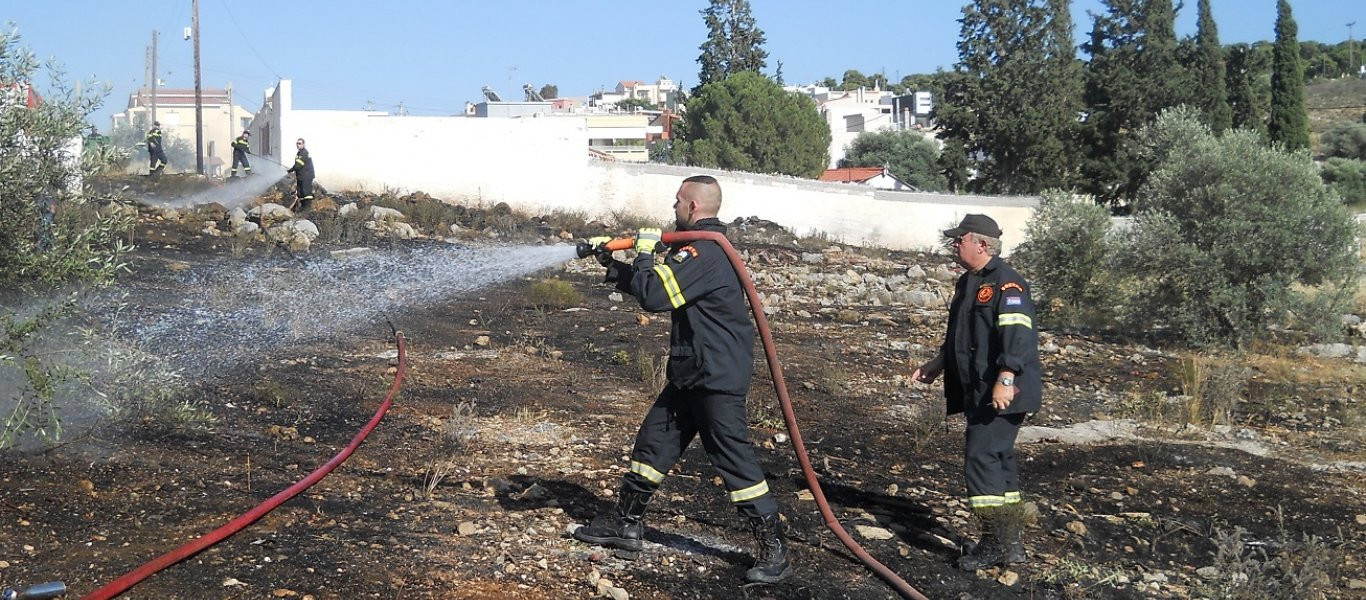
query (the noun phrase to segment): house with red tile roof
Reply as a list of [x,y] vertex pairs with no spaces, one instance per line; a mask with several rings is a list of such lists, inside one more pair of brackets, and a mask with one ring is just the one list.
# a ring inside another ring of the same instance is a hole
[[840,168],[826,169],[817,180],[821,181],[845,183],[863,185],[879,189],[902,191],[921,191],[916,188],[904,182],[892,175],[886,167],[844,167]]

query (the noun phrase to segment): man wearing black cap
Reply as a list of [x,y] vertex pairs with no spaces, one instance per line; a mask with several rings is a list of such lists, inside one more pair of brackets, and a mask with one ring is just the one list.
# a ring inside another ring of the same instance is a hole
[[981,519],[983,534],[980,542],[957,562],[960,568],[970,571],[1025,561],[1025,551],[1020,537],[1023,519],[1018,465],[1014,453],[1015,438],[1026,415],[1038,411],[1041,403],[1041,372],[1030,285],[1013,269],[999,258],[1001,230],[995,221],[986,215],[968,214],[956,228],[943,231],[956,252],[956,260],[968,270],[956,282],[945,339],[935,357],[914,371],[912,379],[931,384],[941,372],[945,375],[945,393],[949,414],[963,412],[966,420],[965,469],[970,508]]

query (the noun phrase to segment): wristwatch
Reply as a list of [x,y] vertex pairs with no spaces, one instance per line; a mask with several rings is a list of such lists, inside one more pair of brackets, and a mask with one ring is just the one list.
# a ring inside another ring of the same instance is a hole
[[997,381],[1004,386],[1009,387],[1013,386],[1014,378],[1011,376],[1000,376]]

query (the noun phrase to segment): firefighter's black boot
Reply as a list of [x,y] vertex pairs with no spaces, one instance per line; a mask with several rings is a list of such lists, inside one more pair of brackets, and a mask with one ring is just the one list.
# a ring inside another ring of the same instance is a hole
[[1022,541],[1022,534],[1025,523],[1025,512],[1022,504],[1017,503],[1007,505],[1001,510],[998,526],[998,532],[1004,552],[1004,563],[1009,564],[1022,563],[1026,561],[1027,554]]
[[783,526],[779,513],[748,518],[758,547],[754,567],[748,570],[745,575],[746,580],[753,583],[778,583],[790,577],[794,571],[790,558],[788,545],[783,532]]
[[612,512],[596,516],[591,523],[576,530],[573,535],[576,539],[589,543],[608,547],[636,554],[643,548],[643,517],[650,499],[650,494],[623,489],[619,493],[618,504]]
[[958,559],[957,564],[960,569],[969,572],[1007,564],[1006,548],[1001,537],[1001,508],[986,508],[977,510],[980,519],[983,532],[979,541],[969,552]]

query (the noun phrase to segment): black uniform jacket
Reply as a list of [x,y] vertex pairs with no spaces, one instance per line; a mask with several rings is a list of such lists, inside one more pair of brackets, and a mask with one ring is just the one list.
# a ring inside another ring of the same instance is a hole
[[161,149],[162,145],[162,131],[158,128],[153,128],[146,134],[145,141],[149,150]]
[[957,281],[950,311],[947,333],[941,350],[945,359],[945,392],[949,414],[967,411],[970,416],[995,411],[990,405],[992,390],[1001,368],[1016,372],[1015,383],[1019,390],[1008,408],[999,414],[1034,413],[1040,409],[1042,387],[1034,304],[1030,296],[1029,285],[1015,270],[994,256],[979,273],[964,273]]
[[234,151],[240,151],[248,154],[250,146],[249,140],[244,136],[238,136],[232,144]]
[[300,179],[310,179],[314,178],[314,168],[313,163],[306,148],[302,148],[297,151],[295,163],[287,172],[295,173]]
[[[744,396],[749,390],[753,369],[754,332],[739,279],[721,247],[711,240],[671,245],[663,263],[655,266],[653,254],[641,253],[630,266],[618,260],[608,265],[607,281],[615,283],[618,289],[635,296],[643,309],[652,312],[671,311],[670,356],[667,367],[668,380],[681,389],[699,389]],[[725,232],[725,225],[714,217],[696,221],[691,230]]]

